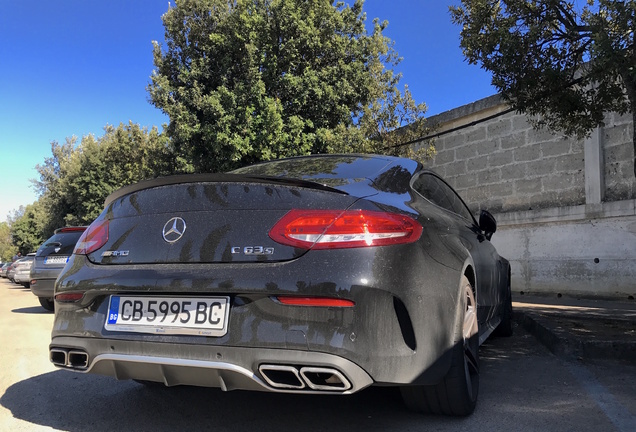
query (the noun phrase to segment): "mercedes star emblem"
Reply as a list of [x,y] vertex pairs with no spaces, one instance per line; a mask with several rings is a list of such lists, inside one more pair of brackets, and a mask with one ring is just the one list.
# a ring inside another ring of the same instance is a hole
[[186,223],[182,218],[178,217],[173,217],[164,225],[163,230],[163,238],[166,242],[170,243],[174,243],[182,237],[186,230]]

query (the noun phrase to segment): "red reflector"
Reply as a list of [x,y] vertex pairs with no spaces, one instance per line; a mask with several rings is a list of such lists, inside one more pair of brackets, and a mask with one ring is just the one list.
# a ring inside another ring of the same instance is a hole
[[408,216],[396,213],[362,210],[303,210],[295,209],[290,211],[278,221],[269,233],[270,238],[279,243],[306,249],[323,249],[350,248],[392,245],[410,243],[417,241],[422,233],[422,226],[414,219]]
[[303,306],[328,307],[352,307],[356,304],[350,300],[334,298],[322,297],[300,297],[280,296],[275,298],[281,303],[286,305]]
[[73,253],[76,254],[87,255],[102,247],[108,240],[108,232],[109,224],[108,220],[96,220],[83,232],[76,245]]
[[83,295],[83,293],[63,293],[61,294],[56,294],[55,296],[55,300],[59,302],[76,302],[82,299]]

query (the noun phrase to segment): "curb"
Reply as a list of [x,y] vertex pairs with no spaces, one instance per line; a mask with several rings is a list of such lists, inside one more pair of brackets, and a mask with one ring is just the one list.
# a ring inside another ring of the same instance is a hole
[[[536,338],[542,344],[548,348],[553,354],[566,359],[612,359],[636,361],[636,341],[620,340],[590,340],[583,337],[579,337],[556,327],[549,317],[538,313],[518,309],[514,310],[513,320]],[[595,318],[579,317],[581,321],[591,322]]]

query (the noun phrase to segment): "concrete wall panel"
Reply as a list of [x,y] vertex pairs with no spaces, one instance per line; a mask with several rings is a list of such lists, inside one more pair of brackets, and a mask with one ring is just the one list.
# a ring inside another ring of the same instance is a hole
[[574,139],[542,129],[533,129],[527,116],[510,111],[497,95],[432,117],[429,122],[439,125],[442,134],[437,140],[438,155],[425,165],[441,174],[462,196],[475,214],[481,209],[489,209],[499,221],[499,229],[492,240],[501,254],[511,260],[514,291],[532,294],[636,298],[636,178],[633,171],[632,115],[607,114],[604,127],[593,132],[589,138]]

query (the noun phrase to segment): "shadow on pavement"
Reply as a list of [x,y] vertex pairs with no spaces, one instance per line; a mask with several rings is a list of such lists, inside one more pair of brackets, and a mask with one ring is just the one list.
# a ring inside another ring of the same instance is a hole
[[524,302],[513,303],[515,320],[555,354],[566,359],[617,359],[633,362],[636,358],[636,304],[632,302],[606,301],[599,300],[535,298],[523,298]]
[[13,290],[17,290],[30,291],[30,288],[27,288],[22,285],[16,284],[11,284],[8,288],[8,289]]
[[[406,411],[396,390],[388,388],[371,388],[350,396],[285,395],[268,393],[235,391],[225,393],[220,390],[194,387],[174,387],[148,386],[131,381],[117,381],[111,378],[60,371],[55,371],[27,379],[10,386],[0,400],[0,404],[11,412],[14,418],[58,430],[79,431],[145,430],[167,431],[192,430],[238,431],[242,430],[261,431],[391,430],[405,422],[423,417]],[[430,417],[432,424],[449,419]]]
[[12,313],[29,314],[52,314],[52,312],[50,312],[39,306],[34,306],[32,307],[28,307],[24,308],[14,309],[11,311]]
[[[74,432],[82,431],[145,430],[157,431],[212,430],[216,432],[265,431],[277,432],[294,431],[362,432],[377,431],[469,431],[478,430],[501,431],[532,430],[550,431],[575,430],[580,432],[608,430],[611,426],[591,400],[581,396],[582,390],[564,362],[558,361],[521,328],[513,337],[492,339],[481,347],[481,377],[479,401],[475,413],[467,418],[419,415],[406,410],[396,389],[373,387],[349,396],[290,395],[269,393],[236,391],[224,393],[218,389],[150,386],[93,375],[87,375],[58,370],[22,380],[10,386],[0,398],[0,404],[10,413],[2,424],[8,426],[7,430],[30,430],[36,426]],[[618,374],[613,394],[627,393],[621,400],[631,400],[632,390],[621,381],[625,377]]]

